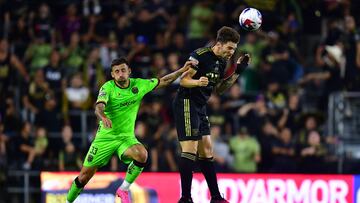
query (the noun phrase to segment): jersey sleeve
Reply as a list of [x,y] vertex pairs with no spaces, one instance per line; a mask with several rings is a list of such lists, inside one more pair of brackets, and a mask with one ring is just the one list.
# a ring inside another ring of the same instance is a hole
[[155,89],[158,85],[160,81],[158,78],[153,78],[149,79],[139,79],[139,86],[140,92],[144,95],[150,92]]
[[96,104],[99,103],[104,103],[106,105],[108,101],[110,93],[110,89],[109,84],[108,86],[106,82],[100,89],[99,92],[97,99]]
[[[199,63],[199,58],[200,58],[198,54],[197,55],[196,51],[195,51],[191,53],[188,59],[189,61],[193,61],[197,62],[198,65]],[[198,71],[199,68],[197,64],[196,66],[190,66],[197,71]]]

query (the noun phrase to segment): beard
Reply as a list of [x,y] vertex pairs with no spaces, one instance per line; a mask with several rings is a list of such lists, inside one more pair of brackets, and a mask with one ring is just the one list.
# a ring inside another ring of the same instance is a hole
[[128,79],[122,78],[118,78],[120,79],[116,80],[118,84],[122,86],[126,84],[127,80]]

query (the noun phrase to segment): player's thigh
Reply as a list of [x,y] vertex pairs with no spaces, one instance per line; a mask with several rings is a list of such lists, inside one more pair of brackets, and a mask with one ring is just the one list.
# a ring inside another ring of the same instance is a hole
[[[137,151],[132,150],[132,147],[136,145],[141,145],[144,149],[146,151],[145,147],[137,140],[135,136],[129,136],[128,138],[124,139],[119,146],[116,151],[119,158],[122,161],[126,164],[128,164],[134,159],[132,158],[136,151],[137,154],[144,151]],[[124,153],[127,152],[126,154]],[[138,149],[137,147],[136,149]]]
[[199,157],[205,158],[209,158],[213,157],[213,148],[211,139],[210,135],[206,135],[201,137],[203,138],[200,140],[199,139],[198,148],[198,153]]
[[183,141],[180,141],[181,151],[182,152],[184,152],[196,154],[197,152],[198,145],[198,141],[196,140],[187,140]]
[[176,128],[177,129],[178,139],[180,141],[198,140],[202,138],[199,135],[199,116],[197,110],[197,106],[191,100],[187,99],[176,99],[173,104],[173,108]]
[[[197,113],[198,113],[199,121],[199,135],[201,136],[205,136],[210,135],[210,123],[207,114],[206,109],[206,105],[199,107]],[[202,141],[202,138],[201,139]]]
[[95,139],[92,143],[88,151],[84,161],[83,166],[88,167],[101,167],[107,164],[110,159],[119,146],[119,143],[115,141],[109,141],[105,140]]

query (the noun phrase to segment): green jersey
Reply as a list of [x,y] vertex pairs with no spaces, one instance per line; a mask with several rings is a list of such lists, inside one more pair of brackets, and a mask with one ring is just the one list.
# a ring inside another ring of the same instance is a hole
[[151,79],[129,78],[130,82],[128,88],[122,88],[116,84],[114,80],[111,80],[105,83],[101,88],[96,103],[105,103],[105,108],[104,113],[112,122],[112,128],[105,128],[101,120],[100,122],[98,132],[95,139],[108,139],[112,140],[116,139],[120,137],[129,136],[134,136],[135,123],[137,115],[141,102],[142,98],[149,92],[153,90],[159,83],[159,79],[155,78]]

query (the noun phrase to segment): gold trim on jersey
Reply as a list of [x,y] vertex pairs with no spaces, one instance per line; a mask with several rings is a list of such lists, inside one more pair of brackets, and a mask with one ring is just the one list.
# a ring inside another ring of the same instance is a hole
[[191,132],[191,128],[190,111],[190,103],[189,99],[184,99],[184,112],[185,128],[185,134],[186,136],[190,136],[192,135]]
[[196,51],[196,54],[200,55],[207,52],[211,50],[211,48],[209,47],[203,47],[205,48],[201,48]]

